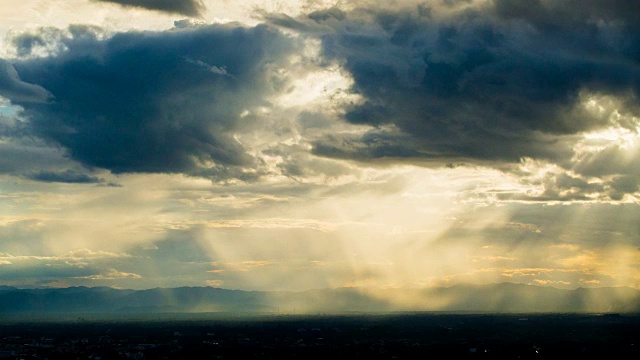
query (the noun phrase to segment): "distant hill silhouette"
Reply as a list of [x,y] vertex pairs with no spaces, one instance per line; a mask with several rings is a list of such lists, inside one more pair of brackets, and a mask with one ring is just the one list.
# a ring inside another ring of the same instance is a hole
[[203,287],[158,288],[145,290],[126,290],[103,287],[76,287],[52,289],[20,289],[0,285],[0,314],[113,313],[220,312],[298,313],[318,313],[422,311],[514,313],[549,313],[553,312],[572,313],[621,313],[640,312],[640,291],[630,288],[580,288],[573,290],[565,290],[547,287],[508,283],[490,285],[469,285],[424,289],[375,289],[353,288],[324,289],[293,292],[247,291]]

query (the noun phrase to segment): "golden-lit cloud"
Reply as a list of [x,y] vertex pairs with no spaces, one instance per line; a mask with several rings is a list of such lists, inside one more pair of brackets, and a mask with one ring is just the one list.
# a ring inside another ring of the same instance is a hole
[[143,278],[139,275],[134,273],[128,273],[119,271],[115,269],[109,269],[104,273],[82,277],[78,277],[82,279],[95,280],[112,280],[125,278],[132,279],[139,279]]
[[206,283],[207,286],[215,287],[219,287],[223,285],[225,283],[221,280],[207,280]]
[[556,281],[550,280],[534,279],[534,282],[541,285],[571,285],[571,283],[566,281]]

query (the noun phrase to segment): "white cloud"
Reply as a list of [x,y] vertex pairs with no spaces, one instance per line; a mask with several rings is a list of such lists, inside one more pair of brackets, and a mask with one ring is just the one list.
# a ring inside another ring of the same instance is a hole
[[100,274],[87,276],[76,277],[80,279],[99,280],[106,280],[127,279],[140,279],[143,277],[139,275],[134,273],[121,272],[115,269],[109,269],[105,272]]

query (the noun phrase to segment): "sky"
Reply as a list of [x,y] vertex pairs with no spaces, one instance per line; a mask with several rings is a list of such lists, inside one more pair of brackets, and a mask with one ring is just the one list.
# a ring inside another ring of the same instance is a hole
[[510,282],[562,288],[625,286],[640,289],[640,2],[617,0],[399,0],[382,2],[363,0],[253,0],[240,2],[223,0],[0,0],[0,284],[21,287],[106,286],[137,289],[186,286],[208,286],[248,290],[301,290],[338,287],[407,288]]

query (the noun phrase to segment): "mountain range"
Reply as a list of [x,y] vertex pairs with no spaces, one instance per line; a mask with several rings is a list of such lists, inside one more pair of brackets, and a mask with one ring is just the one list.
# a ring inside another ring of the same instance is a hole
[[294,292],[232,290],[209,287],[158,288],[143,290],[119,289],[104,287],[84,287],[21,289],[8,286],[0,286],[0,315],[75,313],[79,314],[96,313],[203,313],[220,312],[233,313],[328,314],[351,312],[375,313],[401,311],[427,311],[499,313],[640,313],[640,290],[629,288],[580,288],[572,290],[512,283],[501,283],[488,285],[462,285],[424,289],[383,289],[349,288],[323,289]]

